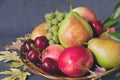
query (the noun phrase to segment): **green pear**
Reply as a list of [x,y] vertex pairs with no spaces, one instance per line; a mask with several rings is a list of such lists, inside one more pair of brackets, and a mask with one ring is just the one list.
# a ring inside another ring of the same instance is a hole
[[78,13],[72,11],[71,10],[62,22],[59,29],[58,33],[58,37],[60,41],[60,42],[64,47],[68,47],[78,45],[82,45],[84,41],[85,42],[86,42],[93,37],[93,31],[91,27],[88,22],[81,17],[80,16]]
[[88,49],[91,50],[91,51],[95,57],[99,65],[107,69],[109,69],[117,66],[120,65],[120,44],[117,42],[111,39],[104,39],[94,38],[88,41]]

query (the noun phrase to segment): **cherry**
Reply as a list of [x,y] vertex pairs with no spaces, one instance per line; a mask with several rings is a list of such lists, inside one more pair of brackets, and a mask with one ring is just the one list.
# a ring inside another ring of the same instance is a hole
[[97,36],[103,32],[104,30],[102,23],[98,20],[92,20],[94,21],[90,22],[90,24],[93,30],[95,36]]
[[27,55],[28,60],[36,64],[37,63],[41,63],[41,58],[39,57],[41,57],[40,53],[34,50],[31,50]]
[[23,51],[28,53],[28,52],[32,50],[31,44],[34,44],[34,41],[30,39],[26,41],[25,41],[23,45],[22,44],[22,49]]
[[58,74],[60,72],[58,67],[57,64],[57,63],[54,59],[50,58],[46,58],[43,62],[41,68],[46,72],[52,74]]
[[39,36],[41,37],[37,37],[34,41],[36,47],[41,51],[45,49],[48,45],[48,41],[45,36]]

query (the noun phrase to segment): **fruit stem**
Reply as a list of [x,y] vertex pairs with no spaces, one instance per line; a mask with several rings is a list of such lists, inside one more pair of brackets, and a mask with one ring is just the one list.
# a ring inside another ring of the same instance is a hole
[[32,48],[33,49],[38,52],[39,52],[39,49],[35,47],[35,45],[33,43],[30,45]]
[[58,12],[60,7],[57,7],[56,12]]
[[70,11],[72,11],[73,2],[74,1],[70,2]]
[[42,55],[46,52],[49,50],[43,50],[42,53]]
[[88,43],[86,42],[82,42],[83,45],[88,45]]

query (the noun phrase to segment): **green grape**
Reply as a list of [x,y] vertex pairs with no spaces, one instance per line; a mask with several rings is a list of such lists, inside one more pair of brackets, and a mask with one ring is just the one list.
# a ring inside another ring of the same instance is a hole
[[55,14],[57,17],[60,12],[57,10],[55,13]]
[[59,44],[60,43],[58,37],[58,31],[61,24],[61,23],[64,19],[67,14],[68,13],[57,11],[55,12],[47,13],[45,16],[46,24],[45,29],[49,30],[48,31],[47,35],[46,33],[46,37],[49,41],[49,45],[55,44]]
[[62,12],[60,12],[57,17],[58,21],[62,21],[64,19],[64,15],[66,15]]
[[59,40],[56,40],[55,43],[58,44],[60,43]]
[[45,14],[45,19],[48,20],[52,20],[55,16],[56,15],[52,12],[50,13]]
[[45,35],[48,40],[51,40],[53,35],[53,34],[49,32]]
[[51,26],[53,27],[51,28],[53,32],[56,31],[58,31],[59,27],[57,25],[53,25],[55,26]]
[[58,35],[58,31],[53,31],[53,35]]
[[46,23],[45,27],[43,28],[47,30],[50,28],[51,28],[52,24],[50,23]]
[[48,29],[48,31],[49,33],[53,33],[52,27]]
[[58,23],[58,22],[57,18],[55,18],[52,20],[52,24],[57,25]]
[[61,23],[62,22],[58,23],[58,27],[60,27]]
[[52,38],[53,41],[57,41],[58,39],[58,38],[55,34]]
[[52,45],[56,43],[52,40],[49,40],[49,45]]

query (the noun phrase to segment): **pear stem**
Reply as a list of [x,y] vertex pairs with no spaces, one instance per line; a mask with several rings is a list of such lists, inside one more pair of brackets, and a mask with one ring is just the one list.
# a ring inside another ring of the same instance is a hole
[[88,45],[88,43],[86,42],[82,42],[83,45]]
[[70,11],[72,11],[73,2],[74,1],[70,2]]

